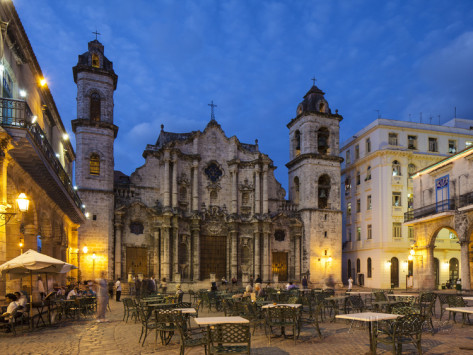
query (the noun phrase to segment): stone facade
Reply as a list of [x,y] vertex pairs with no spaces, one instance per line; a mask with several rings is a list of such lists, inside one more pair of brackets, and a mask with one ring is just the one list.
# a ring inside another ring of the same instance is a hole
[[[103,46],[97,41],[89,42],[89,51],[80,56],[73,73],[78,86],[78,118],[72,122],[77,138],[77,154],[76,177],[79,191],[89,213],[88,221],[79,229],[81,247],[86,244],[90,252],[82,257],[81,267],[84,279],[104,270],[111,276],[129,280],[134,276],[151,276],[173,282],[194,282],[216,278],[236,279],[244,281],[260,276],[263,281],[300,281],[303,275],[309,275],[313,284],[321,285],[331,273],[339,283],[341,274],[340,162],[338,151],[340,115],[331,113],[323,93],[314,85],[298,108],[297,116],[288,124],[291,140],[291,160],[288,164],[291,181],[298,178],[300,192],[290,192],[289,200],[285,199],[286,192],[274,176],[275,167],[269,156],[259,151],[258,144],[241,143],[235,136],[228,138],[213,116],[203,131],[175,133],[165,131],[163,124],[156,143],[147,145],[143,153],[146,162],[129,176],[117,171],[113,173],[113,143],[118,129],[113,123],[113,91],[116,85],[116,77],[111,63],[103,55]],[[302,132],[304,148],[297,154],[293,143],[295,131]],[[98,120],[93,106],[98,94],[102,104]],[[100,172],[92,174],[95,165],[91,156],[100,157]]]

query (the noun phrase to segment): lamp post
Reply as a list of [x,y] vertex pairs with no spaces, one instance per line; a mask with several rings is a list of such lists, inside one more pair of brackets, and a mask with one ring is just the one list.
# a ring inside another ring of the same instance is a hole
[[[16,212],[8,212],[6,211],[13,207],[9,204],[8,203],[4,204],[0,204],[0,226],[3,226],[7,224],[13,216],[17,214]],[[16,200],[17,206],[19,211],[23,213],[28,211],[29,203],[29,201],[25,193],[20,193],[17,199]]]

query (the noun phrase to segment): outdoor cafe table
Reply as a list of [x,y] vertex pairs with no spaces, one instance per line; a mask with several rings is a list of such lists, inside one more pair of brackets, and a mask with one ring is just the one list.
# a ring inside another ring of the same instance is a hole
[[196,314],[196,312],[195,308],[178,308],[174,309],[171,309],[177,311],[181,311],[182,314]]
[[465,315],[468,314],[473,314],[473,307],[446,307],[448,308],[444,308],[448,311],[462,313],[463,315],[463,323],[465,323]]
[[199,317],[194,319],[197,325],[206,325],[210,327],[211,325],[222,324],[236,324],[249,323],[249,320],[239,316],[233,316],[229,317]]
[[392,320],[396,319],[402,315],[399,315],[383,313],[367,312],[362,313],[346,314],[341,315],[337,315],[336,318],[364,322],[368,322],[368,326],[370,346],[370,354],[376,354],[376,345],[374,341],[374,336],[372,328],[372,323],[385,320]]

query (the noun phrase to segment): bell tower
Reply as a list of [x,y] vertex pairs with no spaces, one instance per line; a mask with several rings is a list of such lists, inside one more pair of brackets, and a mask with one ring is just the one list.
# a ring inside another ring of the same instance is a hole
[[290,160],[287,164],[289,177],[289,199],[297,205],[304,225],[302,265],[302,273],[309,273],[309,281],[316,286],[323,286],[327,278],[331,275],[336,283],[341,283],[342,243],[342,218],[340,188],[341,174],[341,163],[343,159],[339,157],[339,126],[342,116],[338,114],[338,109],[333,115],[325,97],[325,93],[316,86],[315,83],[305,95],[302,102],[297,106],[296,115],[288,124],[290,143]]
[[[76,154],[75,179],[79,195],[85,207],[87,216],[86,223],[79,228],[79,261],[82,279],[90,279],[98,277],[101,271],[105,271],[109,277],[113,277],[113,221],[114,199],[113,191],[114,169],[114,142],[119,128],[114,124],[113,109],[114,105],[113,96],[117,86],[117,76],[113,69],[113,63],[104,56],[104,46],[96,39],[88,43],[88,51],[78,57],[78,63],[73,69],[74,80],[77,85],[77,118],[71,122],[73,131],[76,137]],[[83,252],[83,246],[87,246],[88,252]]]

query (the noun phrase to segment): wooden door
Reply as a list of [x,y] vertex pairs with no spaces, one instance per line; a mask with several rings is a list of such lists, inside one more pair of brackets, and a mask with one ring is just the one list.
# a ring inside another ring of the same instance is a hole
[[397,258],[395,257],[394,256],[391,260],[391,286],[394,287],[399,287],[399,262]]
[[226,276],[226,236],[200,236],[200,276],[201,280],[208,279],[210,278],[210,273],[216,273],[216,281]]
[[148,255],[147,248],[135,247],[127,247],[126,252],[126,273],[132,273],[135,275],[142,274],[148,277]]
[[288,253],[286,252],[273,252],[272,255],[272,270],[273,274],[278,274],[278,280],[281,281],[288,281]]

